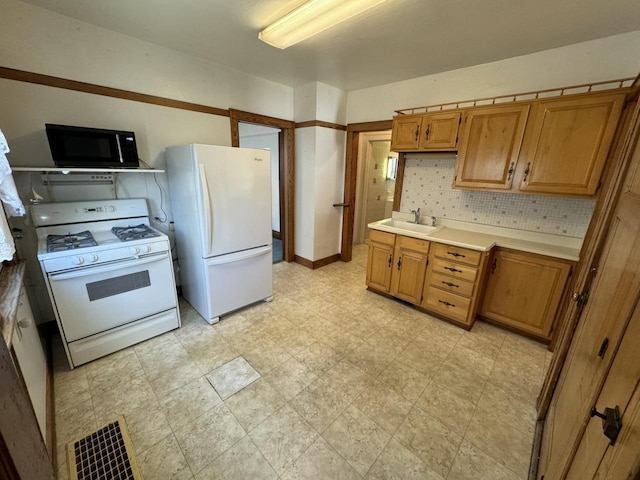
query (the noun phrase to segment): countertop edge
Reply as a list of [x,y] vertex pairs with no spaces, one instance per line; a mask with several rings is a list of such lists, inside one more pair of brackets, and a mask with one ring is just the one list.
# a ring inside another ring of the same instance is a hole
[[11,265],[4,265],[0,273],[0,326],[2,331],[2,335],[6,345],[10,348],[13,332],[16,324],[18,307],[20,296],[20,291],[23,283],[25,271],[25,262],[21,262]]
[[[368,228],[439,243],[480,251],[488,251],[495,247],[500,247],[572,261],[579,261],[579,250],[568,247],[493,235],[448,227],[444,227],[430,234],[423,234],[382,225],[373,225]],[[455,232],[467,233],[478,237],[482,237],[485,241],[475,244],[448,238],[441,238],[442,234],[453,233],[455,236]]]

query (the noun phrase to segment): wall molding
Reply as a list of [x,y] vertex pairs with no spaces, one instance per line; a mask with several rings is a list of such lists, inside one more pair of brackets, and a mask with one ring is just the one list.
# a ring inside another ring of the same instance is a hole
[[230,113],[228,109],[224,109],[152,95],[83,82],[52,76],[8,68],[4,67],[0,67],[0,78],[8,79],[69,90],[115,98],[179,109],[221,116],[229,117]]
[[309,120],[311,121],[299,122],[295,122],[295,128],[320,127],[338,130],[346,131],[348,126],[339,124],[318,120]]
[[341,255],[338,253],[325,258],[314,261],[309,260],[301,256],[295,255],[294,260],[295,262],[300,264],[306,267],[314,270],[335,262],[340,260]]

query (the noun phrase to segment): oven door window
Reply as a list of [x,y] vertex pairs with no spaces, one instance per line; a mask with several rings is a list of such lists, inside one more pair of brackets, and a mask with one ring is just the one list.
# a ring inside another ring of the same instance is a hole
[[149,270],[133,273],[86,284],[87,293],[90,301],[94,301],[131,291],[151,286]]
[[73,341],[137,320],[168,310],[176,306],[175,284],[170,259],[167,253],[145,257],[120,263],[108,264],[49,275],[49,282],[60,321],[68,342]]

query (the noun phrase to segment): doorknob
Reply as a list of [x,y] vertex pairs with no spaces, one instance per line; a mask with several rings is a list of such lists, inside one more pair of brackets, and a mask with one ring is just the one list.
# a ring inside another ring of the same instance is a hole
[[334,202],[333,207],[348,207],[351,205],[348,203],[335,203]]
[[605,408],[604,414],[597,411],[595,405],[591,410],[590,415],[591,417],[596,416],[602,419],[602,426],[604,435],[611,440],[610,445],[614,444],[622,427],[621,417],[619,408],[617,405],[613,408]]

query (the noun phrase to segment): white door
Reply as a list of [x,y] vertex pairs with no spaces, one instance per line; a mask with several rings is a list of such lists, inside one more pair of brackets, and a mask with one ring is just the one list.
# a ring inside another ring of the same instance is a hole
[[210,257],[240,251],[271,244],[271,172],[269,152],[265,150],[245,149],[203,145],[196,145],[195,150],[200,177],[203,203],[203,233],[204,257]]
[[205,260],[209,295],[208,299],[210,316],[209,321],[217,321],[217,317],[251,304],[271,297],[273,292],[272,281],[272,271],[271,246],[267,246],[226,255],[218,256]]

